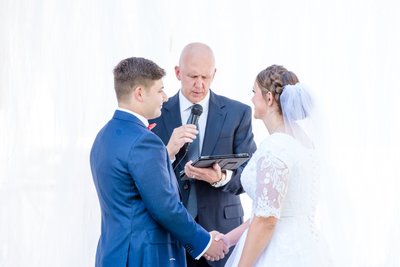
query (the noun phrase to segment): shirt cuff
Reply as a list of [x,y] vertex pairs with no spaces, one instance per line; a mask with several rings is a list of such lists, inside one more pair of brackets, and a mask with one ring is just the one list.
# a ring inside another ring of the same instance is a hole
[[210,235],[210,239],[208,244],[205,248],[195,259],[196,260],[198,260],[203,256],[210,246],[211,246],[213,237],[212,237],[211,233],[209,233]]
[[221,187],[225,185],[231,180],[233,172],[230,170],[226,170],[226,172],[225,179],[218,182],[212,185],[215,187]]

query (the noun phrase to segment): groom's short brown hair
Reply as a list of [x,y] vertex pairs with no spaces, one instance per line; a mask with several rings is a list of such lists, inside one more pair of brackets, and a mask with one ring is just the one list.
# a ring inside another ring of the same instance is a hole
[[144,58],[136,57],[132,57],[120,61],[113,71],[114,75],[114,86],[116,94],[118,101],[122,100],[125,96],[129,95],[134,88],[139,85],[143,85],[147,89],[153,85],[154,81],[158,80],[165,76],[165,70],[160,67],[152,61]]

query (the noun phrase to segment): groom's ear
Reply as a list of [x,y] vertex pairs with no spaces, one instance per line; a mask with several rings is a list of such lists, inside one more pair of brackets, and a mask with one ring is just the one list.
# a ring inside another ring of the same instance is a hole
[[134,97],[136,101],[141,102],[145,101],[144,100],[143,97],[145,88],[141,85],[136,86],[133,90],[133,97]]

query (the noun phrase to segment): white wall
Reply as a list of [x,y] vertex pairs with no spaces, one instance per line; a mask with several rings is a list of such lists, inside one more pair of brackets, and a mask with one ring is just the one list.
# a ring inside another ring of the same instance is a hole
[[[250,104],[251,90],[255,76],[261,69],[273,64],[282,64],[296,73],[300,79],[318,91],[330,147],[328,164],[331,169],[324,182],[332,187],[326,193],[337,196],[337,205],[321,212],[334,218],[322,225],[331,244],[338,266],[400,266],[399,250],[400,200],[399,142],[400,128],[396,115],[400,113],[398,75],[400,58],[399,13],[395,0],[367,1],[348,0],[324,1],[226,1],[99,1],[1,0],[0,9],[0,267],[39,266],[93,266],[100,224],[99,207],[89,168],[88,155],[93,140],[100,127],[111,117],[116,105],[113,89],[112,69],[121,59],[132,56],[142,56],[153,60],[166,69],[168,74],[164,82],[170,96],[180,87],[172,72],[183,46],[192,41],[206,42],[215,50],[218,72],[212,88],[218,93]],[[257,143],[268,134],[259,122],[253,122]],[[245,199],[247,217],[250,211],[249,201]]]

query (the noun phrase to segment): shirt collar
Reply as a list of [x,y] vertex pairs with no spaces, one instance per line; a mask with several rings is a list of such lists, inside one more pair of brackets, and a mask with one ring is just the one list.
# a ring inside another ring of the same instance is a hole
[[149,123],[147,119],[141,115],[130,110],[118,107],[117,110],[118,110],[129,113],[133,115],[139,119],[147,128],[149,124]]

